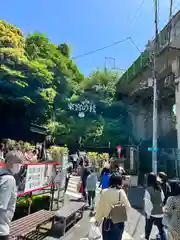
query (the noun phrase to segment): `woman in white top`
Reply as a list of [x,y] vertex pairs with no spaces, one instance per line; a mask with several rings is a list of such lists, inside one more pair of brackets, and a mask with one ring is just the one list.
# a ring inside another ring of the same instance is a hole
[[180,184],[175,182],[174,187],[172,190],[172,196],[167,199],[167,202],[165,208],[164,215],[164,219],[168,220],[167,221],[167,225],[169,237],[168,239],[171,240],[180,240]]
[[112,175],[109,180],[109,188],[103,190],[96,208],[96,213],[95,217],[96,221],[99,221],[103,219],[103,223],[102,230],[103,240],[121,240],[124,230],[124,222],[122,222],[114,224],[110,218],[109,217],[111,210],[113,205],[117,204],[120,201],[126,208],[126,210],[130,209],[130,207],[131,207],[125,192],[124,191],[121,187],[122,185],[122,177],[117,175]]
[[147,177],[147,187],[145,191],[144,202],[145,213],[146,217],[145,234],[145,239],[149,240],[150,235],[152,230],[153,224],[156,225],[159,231],[160,238],[161,240],[165,240],[167,239],[163,224],[162,225],[163,213],[163,207],[164,195],[162,190],[159,184],[158,184],[156,175],[154,173],[150,173]]

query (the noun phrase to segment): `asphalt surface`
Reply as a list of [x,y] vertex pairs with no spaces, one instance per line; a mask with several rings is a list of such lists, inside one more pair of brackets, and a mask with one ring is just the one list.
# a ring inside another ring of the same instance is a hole
[[[128,197],[132,207],[131,211],[129,212],[128,221],[126,222],[125,229],[125,233],[126,233],[123,239],[124,240],[140,240],[144,233],[145,219],[142,213],[143,205],[143,201],[144,189],[142,188],[130,188],[128,193]],[[90,224],[89,222],[90,218],[89,216],[89,212],[88,210],[84,212],[83,220],[82,218],[74,227],[73,227],[66,233],[67,234],[60,239],[63,240],[87,240],[87,237],[89,229]],[[74,198],[66,195],[65,198],[65,204],[68,204],[71,200],[75,200]],[[152,233],[152,239],[155,239],[157,232],[156,228],[154,226]],[[59,240],[51,237],[47,237],[46,240]],[[95,200],[98,201],[99,197],[98,195]],[[55,194],[55,198],[56,196],[58,194]]]
[[[138,211],[132,208],[131,212],[129,214],[128,221],[125,226],[125,230],[126,234],[125,234],[126,236],[128,232],[128,236],[127,237],[125,236],[123,240],[140,240],[144,233],[145,220],[143,214]],[[85,211],[83,219],[78,222],[74,227],[69,230],[63,238],[63,240],[85,240],[87,237],[89,229],[90,224],[89,221],[90,220],[88,211]],[[153,228],[152,235],[152,239],[155,239],[157,232],[155,228]],[[131,235],[131,239],[130,237]]]
[[[129,213],[128,220],[125,227],[125,232],[127,233],[128,237],[127,237],[122,240],[131,240],[129,239],[136,240],[140,240],[142,235],[144,235],[145,218],[144,217],[142,213],[143,189],[136,189],[134,188],[129,190],[129,199],[133,207]],[[89,221],[90,220],[89,216],[89,212],[88,210],[84,212],[84,216],[83,219],[78,222],[74,227],[69,230],[63,238],[63,240],[85,240],[87,236],[89,229],[90,224]],[[157,232],[156,228],[153,228],[152,235],[152,239],[155,239]],[[66,196],[65,203],[66,205],[70,200],[70,198]],[[97,202],[98,200],[98,195],[97,197]],[[141,210],[138,209],[140,208]]]

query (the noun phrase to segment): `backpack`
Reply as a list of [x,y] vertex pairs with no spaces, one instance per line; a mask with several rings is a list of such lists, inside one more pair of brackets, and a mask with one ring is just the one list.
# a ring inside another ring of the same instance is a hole
[[108,218],[112,220],[113,224],[115,224],[125,222],[127,221],[127,212],[125,204],[121,201],[121,189],[119,192],[119,198],[117,203],[112,205],[110,213]]

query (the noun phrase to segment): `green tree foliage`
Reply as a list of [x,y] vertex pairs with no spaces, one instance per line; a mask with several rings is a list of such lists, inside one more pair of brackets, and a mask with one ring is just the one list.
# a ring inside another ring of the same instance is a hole
[[96,71],[91,74],[87,80],[83,82],[84,93],[83,95],[93,102],[97,107],[97,113],[96,119],[93,119],[87,130],[85,139],[87,146],[94,142],[95,145],[99,147],[108,147],[110,142],[112,147],[121,144],[126,144],[128,141],[128,136],[126,122],[127,118],[127,114],[125,106],[123,102],[116,100],[116,84],[118,80],[118,76],[117,73],[110,72],[104,71]]
[[[43,34],[37,32],[28,35],[25,40],[22,33],[18,28],[3,21],[0,21],[0,104],[7,104],[12,105],[16,102],[26,107],[27,118],[39,124],[44,125],[49,129],[49,134],[53,142],[70,145],[79,144],[85,147],[92,146],[103,147],[108,147],[110,142],[112,147],[118,144],[122,144],[127,143],[129,136],[127,129],[127,112],[124,103],[116,100],[116,83],[118,79],[117,73],[102,71],[98,71],[92,72],[88,78],[84,77],[70,57],[70,49],[66,42],[57,46],[50,42],[48,38]],[[78,103],[86,99],[96,104],[96,114],[87,113],[85,118],[80,119],[76,112],[68,110],[68,103]]]

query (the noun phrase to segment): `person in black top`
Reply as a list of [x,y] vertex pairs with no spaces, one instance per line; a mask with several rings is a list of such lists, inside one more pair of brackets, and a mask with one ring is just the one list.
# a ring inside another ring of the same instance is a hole
[[158,181],[159,181],[165,197],[164,202],[163,202],[165,206],[167,200],[171,193],[171,188],[167,180],[168,180],[168,179],[167,175],[163,172],[159,172],[158,177]]
[[72,167],[68,167],[67,170],[65,181],[65,192],[66,192],[68,185],[70,177],[72,173]]
[[85,201],[87,201],[86,187],[87,181],[87,177],[89,176],[90,172],[89,166],[87,161],[85,161],[83,165],[83,161],[81,164],[81,173],[82,189],[82,194],[84,198]]

